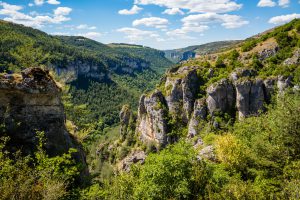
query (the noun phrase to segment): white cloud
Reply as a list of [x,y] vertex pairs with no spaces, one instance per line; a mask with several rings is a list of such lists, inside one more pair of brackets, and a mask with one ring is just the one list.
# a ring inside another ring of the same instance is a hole
[[182,27],[179,29],[172,30],[165,33],[169,36],[174,36],[182,38],[190,38],[187,33],[201,33],[209,29],[209,24],[214,23],[219,23],[224,27],[228,29],[238,28],[249,23],[248,21],[243,20],[241,16],[224,14],[210,13],[206,13],[202,14],[190,15],[181,20],[183,23]]
[[72,10],[71,8],[65,7],[59,7],[53,11],[53,15],[50,16],[46,15],[42,15],[38,14],[34,16],[29,15],[21,12],[23,8],[22,6],[7,4],[9,3],[1,2],[0,0],[0,7],[2,7],[2,9],[0,9],[0,15],[2,15],[6,16],[4,20],[13,22],[21,24],[28,26],[37,27],[41,27],[46,24],[57,24],[70,20],[70,18],[66,16],[69,15]]
[[184,15],[184,13],[181,9],[177,8],[169,8],[171,9],[166,9],[163,13],[163,14],[174,15],[178,14],[183,15]]
[[300,18],[300,14],[298,14],[294,13],[294,14],[283,15],[274,17],[269,20],[269,23],[273,24],[278,25],[290,22],[291,21],[294,19]]
[[135,0],[135,4],[140,5],[151,5],[149,4],[165,7],[172,9],[173,8],[186,9],[190,11],[191,12],[205,12],[224,13],[239,10],[242,6],[242,4],[238,4],[233,0]]
[[130,10],[124,9],[119,11],[118,13],[122,15],[132,15],[137,14],[142,10],[144,9],[140,7],[139,7],[136,5],[134,5]]
[[169,23],[170,22],[166,19],[157,17],[151,17],[147,18],[144,18],[133,21],[132,25],[134,26],[138,26],[143,25],[149,27],[162,28],[166,28]]
[[196,27],[188,26],[183,26],[182,28],[173,30],[166,33],[168,36],[181,38],[182,39],[194,39],[194,38],[187,35],[187,34],[192,32],[197,33],[201,33],[209,29],[210,28],[206,25],[201,25]]
[[276,6],[276,3],[272,0],[260,0],[258,4],[256,5],[259,7],[272,7]]
[[[34,0],[34,4],[32,3],[27,4],[31,7],[35,5],[40,6],[44,4],[45,2],[45,0]],[[53,5],[57,5],[61,4],[61,2],[57,0],[47,0],[46,3]]]
[[279,0],[278,5],[285,8],[286,7],[288,7],[290,3],[290,0]]
[[44,4],[44,0],[34,0],[35,5],[38,5],[39,6]]
[[65,15],[69,15],[72,10],[71,8],[67,7],[59,7],[54,10],[54,14],[58,16],[60,15],[65,16]]
[[183,24],[184,22],[184,27],[196,27],[200,26],[204,24],[217,23],[221,23],[222,26],[228,29],[237,28],[238,28],[249,23],[248,21],[242,19],[242,17],[237,15],[220,14],[212,13],[205,13],[203,14],[191,15],[186,17],[182,19]]
[[81,36],[91,39],[95,40],[96,39],[97,39],[102,36],[102,34],[98,32],[86,32],[88,33],[83,33],[77,34],[77,36]]
[[89,26],[85,24],[81,24],[81,25],[76,26],[76,29],[83,30],[94,30],[98,28],[94,26]]
[[156,39],[158,41],[163,41],[163,40],[160,36],[160,35],[155,32],[151,31],[140,30],[140,29],[128,27],[124,27],[117,30],[117,32],[119,32],[125,34],[127,39],[131,40],[132,41],[140,41],[150,37]]
[[60,2],[56,0],[48,0],[47,3],[50,4],[54,5],[58,5],[62,2]]

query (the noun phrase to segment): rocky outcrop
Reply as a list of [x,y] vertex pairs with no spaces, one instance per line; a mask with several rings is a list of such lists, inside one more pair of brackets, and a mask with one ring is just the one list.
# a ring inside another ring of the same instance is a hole
[[120,162],[118,166],[118,170],[121,171],[129,172],[130,170],[131,165],[136,164],[144,164],[146,157],[146,155],[144,151],[137,151],[135,152],[134,152],[129,155]]
[[279,93],[279,94],[283,94],[286,89],[290,87],[292,87],[292,78],[290,75],[289,77],[279,76],[278,78],[277,85]]
[[[24,70],[21,75],[17,74],[12,74],[0,75],[0,123],[5,125],[5,134],[11,138],[8,146],[13,151],[21,149],[26,154],[32,154],[38,142],[37,131],[44,131],[46,141],[45,148],[47,152],[50,156],[60,155],[67,152],[71,148],[78,148],[74,141],[66,130],[65,125],[65,116],[60,94],[61,90],[49,74],[49,72],[38,68],[34,68]],[[76,156],[79,161],[85,162],[83,151],[79,151]]]
[[282,63],[285,65],[289,65],[287,66],[292,65],[296,65],[300,64],[300,50],[299,48],[295,50],[292,57],[287,59]]
[[108,79],[109,79],[108,74],[108,72],[104,64],[95,64],[78,60],[78,61],[71,62],[66,65],[67,66],[53,65],[49,66],[49,68],[53,69],[56,73],[57,74],[64,77],[65,78],[67,78],[66,82],[71,82],[76,80],[79,78],[84,78],[93,79],[99,81],[104,81]]
[[272,77],[265,79],[263,85],[264,85],[265,93],[264,91],[265,97],[265,99],[267,103],[270,103],[272,98],[272,95],[275,93],[276,89],[277,78],[275,77]]
[[145,142],[154,141],[162,146],[166,145],[168,141],[168,135],[167,137],[168,129],[168,124],[167,119],[168,115],[167,106],[165,99],[163,95],[160,91],[156,91],[148,97],[144,95],[140,99],[138,115],[138,122],[137,131],[140,135],[141,140]]
[[226,113],[226,112],[230,113],[234,109],[235,103],[235,93],[233,85],[226,79],[222,79],[221,81],[217,83],[210,86],[207,90],[207,94],[208,96],[206,100],[208,108],[208,109],[211,115],[215,115],[215,112],[221,112]]
[[[101,62],[96,63],[87,61],[77,60],[60,65],[58,64],[50,64],[49,68],[54,70],[57,74],[68,79],[65,81],[70,82],[75,81],[80,78],[92,79],[101,82],[106,82],[110,80],[109,76],[110,70],[116,73],[121,74],[132,74],[137,71],[142,71],[150,68],[150,63],[142,59],[126,57],[124,57],[119,60],[106,60],[107,63]],[[107,70],[107,65],[109,66],[109,70]]]
[[122,109],[119,115],[120,119],[120,135],[122,140],[126,140],[125,139],[128,133],[128,131],[130,120],[132,117],[132,113],[129,105],[124,105],[122,108]]
[[176,120],[177,124],[171,124],[171,126],[187,126],[188,130],[187,138],[195,138],[208,122],[216,129],[220,128],[220,117],[229,116],[234,120],[238,112],[238,119],[242,120],[247,117],[258,115],[265,110],[264,104],[270,103],[272,97],[278,88],[279,94],[283,93],[287,88],[292,86],[292,77],[272,77],[265,79],[258,78],[256,70],[246,69],[237,69],[226,79],[222,79],[206,88],[206,97],[197,100],[198,95],[204,91],[199,91],[200,85],[200,81],[197,75],[197,66],[189,67],[175,68],[169,71],[168,75],[165,79],[165,97],[161,92],[157,91],[149,97],[142,96],[139,107],[138,127],[137,129],[140,134],[143,141],[153,141],[164,145],[172,141],[167,135],[172,129],[168,123],[167,119],[171,119]]
[[199,132],[201,128],[200,125],[201,125],[200,123],[201,121],[205,121],[208,113],[206,104],[205,99],[198,99],[200,100],[196,100],[194,107],[194,111],[191,119],[189,123],[188,130],[188,138],[192,138],[196,136]]
[[264,108],[263,105],[265,101],[264,84],[263,80],[259,79],[254,79],[256,80],[245,80],[239,81],[235,83],[236,91],[236,107],[239,113],[239,119],[241,120],[246,117],[250,115],[257,115],[261,110],[262,112]]
[[189,120],[193,111],[194,102],[195,102],[199,87],[199,80],[196,69],[192,70],[183,67],[177,71],[173,77],[168,77],[165,84],[165,89],[167,93],[166,99],[170,113],[172,113],[180,118],[184,123],[188,123]]
[[277,53],[279,49],[279,47],[277,46],[272,47],[274,48],[263,49],[262,51],[258,52],[258,56],[260,61],[262,61],[277,54]]

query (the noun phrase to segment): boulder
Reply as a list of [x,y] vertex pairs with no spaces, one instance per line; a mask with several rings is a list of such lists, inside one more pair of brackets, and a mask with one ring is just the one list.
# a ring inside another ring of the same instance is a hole
[[131,171],[130,170],[131,165],[136,164],[144,164],[146,157],[146,155],[144,151],[135,151],[121,161],[118,167],[120,171],[121,170],[127,172]]
[[286,89],[293,86],[292,81],[292,77],[290,76],[288,77],[280,76],[279,75],[277,84],[279,95],[282,95]]

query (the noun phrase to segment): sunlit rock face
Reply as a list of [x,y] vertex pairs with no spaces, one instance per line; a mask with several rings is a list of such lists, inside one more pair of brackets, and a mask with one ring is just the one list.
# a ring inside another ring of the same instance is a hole
[[200,91],[201,83],[200,78],[197,73],[197,66],[188,66],[170,70],[164,79],[163,86],[163,92],[157,91],[148,96],[144,95],[140,99],[137,131],[141,137],[142,141],[147,142],[151,141],[163,145],[169,144],[175,138],[170,138],[169,134],[172,129],[170,126],[171,119],[174,127],[174,119],[177,125],[187,127],[187,137],[192,138],[198,135],[203,128],[203,124],[209,123],[215,128],[219,128],[216,118],[225,114],[233,119],[242,120],[247,117],[259,115],[266,110],[265,105],[271,102],[271,99],[278,90],[278,94],[282,94],[288,88],[292,87],[292,77],[270,77],[263,79],[258,77],[256,70],[238,68],[226,78],[217,81],[206,87],[205,96],[203,95],[203,91]]
[[[48,154],[51,156],[59,155],[67,152],[71,148],[78,148],[74,141],[66,130],[65,125],[65,119],[64,108],[61,99],[61,90],[59,87],[49,74],[50,73],[39,68],[25,69],[21,74],[6,74],[0,76],[0,123],[5,126],[5,135],[10,137],[9,147],[14,151],[20,149],[26,154],[30,154],[34,152],[38,142],[37,131],[44,131],[46,141],[45,148]],[[80,149],[77,155],[78,160],[84,161],[84,156]]]

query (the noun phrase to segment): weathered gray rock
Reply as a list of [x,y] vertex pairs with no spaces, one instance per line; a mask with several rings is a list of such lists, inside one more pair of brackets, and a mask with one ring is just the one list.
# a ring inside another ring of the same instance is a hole
[[120,119],[120,135],[122,140],[124,140],[126,138],[128,131],[129,123],[132,116],[132,113],[129,105],[124,105],[122,108],[122,109],[119,115]]
[[160,91],[156,91],[149,97],[142,96],[139,107],[139,112],[137,130],[140,135],[142,141],[146,142],[153,141],[158,143],[158,144],[163,146],[167,144],[168,140],[167,133],[167,122],[168,112],[167,105],[163,95]]
[[292,77],[290,76],[288,77],[280,76],[279,75],[277,84],[279,95],[283,94],[286,89],[293,86],[292,81]]
[[244,118],[249,115],[249,107],[250,99],[251,81],[249,80],[244,80],[246,81],[242,81],[235,84],[236,90],[236,106],[238,110],[239,114],[239,118],[240,120]]
[[256,115],[260,112],[264,110],[264,105],[265,101],[264,90],[263,80],[261,79],[256,79],[252,81],[252,83],[250,95],[250,100],[249,104],[250,114],[252,115]]
[[166,100],[168,105],[169,110],[170,114],[171,112],[173,115],[180,116],[181,119],[183,115],[182,108],[183,104],[182,100],[183,98],[182,83],[182,79],[180,78],[176,79],[168,77],[165,85],[165,89],[167,92]]
[[195,100],[198,92],[199,86],[199,79],[197,75],[197,71],[186,67],[181,68],[176,73],[175,77],[168,77],[165,86],[166,91],[167,89],[167,95],[166,99],[168,106],[170,114],[171,112],[175,116],[180,119],[185,123],[188,123],[192,113]]
[[208,108],[208,109],[211,115],[214,115],[215,112],[231,113],[234,108],[235,102],[235,93],[233,85],[226,79],[222,79],[221,81],[217,83],[210,86],[207,90],[207,92],[208,96],[206,100]]
[[275,93],[276,89],[277,78],[271,78],[273,77],[269,78],[268,78],[264,80],[265,95],[265,99],[267,103],[270,103],[272,97]]
[[182,82],[183,98],[183,108],[185,117],[182,119],[187,123],[190,118],[191,115],[194,107],[194,103],[197,96],[197,94],[199,90],[199,79],[197,75],[197,71],[195,70],[191,70],[183,80]]
[[277,54],[277,53],[279,49],[279,47],[278,46],[274,46],[273,48],[264,49],[258,53],[259,60],[262,61]]
[[121,161],[118,168],[123,171],[128,172],[130,171],[130,167],[134,164],[144,164],[146,157],[146,155],[144,151],[137,151],[132,153]]
[[254,79],[256,80],[244,80],[238,81],[235,83],[236,91],[236,106],[239,113],[239,119],[241,120],[246,117],[251,115],[255,115],[259,114],[259,112],[264,110],[263,103],[264,105],[265,99],[264,88],[264,84],[263,80],[259,79]]
[[292,65],[296,65],[300,64],[300,50],[299,48],[295,50],[292,57],[287,59],[282,63],[285,65],[289,65],[287,66]]
[[198,160],[201,160],[206,159],[212,161],[216,161],[216,155],[215,155],[213,146],[209,145],[211,146],[207,146],[200,150],[198,156],[197,155]]
[[[75,155],[77,160],[85,165],[85,160],[84,153],[67,131],[65,125],[65,119],[64,108],[61,99],[61,90],[49,74],[50,73],[39,68],[31,68],[23,71],[21,75],[17,74],[9,75],[0,75],[0,124],[4,124],[6,134],[10,137],[10,141],[8,147],[12,151],[22,150],[25,155],[34,153],[36,146],[38,143],[37,131],[44,132],[46,141],[45,148],[46,152],[51,156],[61,155],[68,152],[69,148],[76,148],[80,151]],[[2,136],[0,132],[0,137]]]
[[256,75],[258,73],[255,70],[251,69],[250,69],[239,68],[237,69],[233,72],[231,73],[230,77],[233,82],[234,82],[243,77],[252,77]]
[[202,127],[199,127],[201,121],[204,121],[206,118],[208,113],[206,104],[205,99],[199,99],[195,101],[194,110],[192,117],[189,123],[188,130],[188,138],[192,138],[196,136],[199,132],[201,128]]

